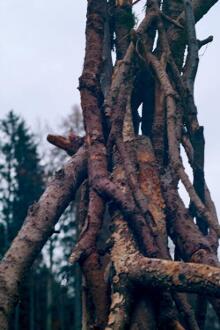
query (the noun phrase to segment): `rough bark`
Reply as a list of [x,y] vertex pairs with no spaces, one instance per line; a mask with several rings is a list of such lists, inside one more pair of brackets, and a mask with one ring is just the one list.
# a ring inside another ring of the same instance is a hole
[[[198,67],[198,49],[212,40],[211,36],[203,41],[196,39],[195,25],[217,1],[188,0],[180,1],[163,1],[163,7],[158,0],[147,0],[145,16],[138,28],[134,29],[133,5],[139,1],[121,0],[88,0],[86,27],[86,46],[83,70],[79,85],[85,130],[85,137],[70,136],[66,138],[49,134],[48,141],[71,155],[75,154],[62,170],[58,171],[38,203],[31,208],[25,223],[0,265],[0,327],[6,330],[8,319],[18,296],[19,283],[40,249],[53,232],[54,225],[86,177],[87,181],[83,185],[87,192],[81,199],[79,217],[81,232],[70,257],[70,262],[79,264],[83,273],[83,329],[161,329],[181,329],[198,330],[204,327],[206,300],[210,300],[219,316],[220,296],[220,275],[217,252],[220,229],[216,213],[204,176],[204,142],[203,129],[199,124],[194,97],[194,83]],[[188,159],[193,171],[193,183],[184,168],[180,153],[181,145],[185,148]],[[191,200],[190,207],[186,207],[178,192],[179,180],[183,183]],[[187,292],[198,294],[197,311],[193,310],[187,299]],[[171,257],[168,246],[168,236],[175,245],[175,262]],[[113,69],[111,54],[111,46],[115,47],[117,59]],[[187,54],[185,64],[183,59],[186,48]],[[137,113],[140,106],[142,110],[141,116]]]
[[55,225],[73,197],[75,192],[85,178],[87,162],[85,149],[83,146],[67,163],[63,168],[56,172],[54,177],[48,185],[44,193],[41,197],[39,201],[30,207],[27,218],[25,220],[24,224],[0,264],[0,325],[2,330],[8,329],[8,322],[13,309],[17,301],[19,293],[19,286],[27,269],[29,269],[31,265],[47,240],[53,233]]

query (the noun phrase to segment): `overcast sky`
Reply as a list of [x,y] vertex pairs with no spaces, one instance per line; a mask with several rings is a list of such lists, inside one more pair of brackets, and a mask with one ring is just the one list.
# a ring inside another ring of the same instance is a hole
[[[79,102],[79,94],[77,89],[78,79],[81,73],[84,54],[84,35],[86,8],[87,0],[0,0],[0,118],[11,109],[22,115],[33,128],[37,128],[37,122],[47,120],[50,126],[56,128],[62,116],[69,113],[72,105]],[[220,155],[219,151],[220,143],[220,131],[219,126],[220,118],[219,109],[220,77],[219,63],[220,53],[220,4],[219,2],[197,26],[198,38],[202,39],[212,34],[214,35],[214,42],[200,51],[200,64],[196,88],[196,101],[198,106],[200,123],[205,126],[206,148],[206,176],[219,212],[220,210]],[[137,14],[141,19],[143,2],[137,6]]]

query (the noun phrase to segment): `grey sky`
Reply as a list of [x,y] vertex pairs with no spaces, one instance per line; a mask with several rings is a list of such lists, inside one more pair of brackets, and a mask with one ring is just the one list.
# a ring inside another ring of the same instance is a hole
[[[61,117],[68,113],[72,105],[79,102],[79,94],[77,88],[79,76],[81,72],[84,54],[84,28],[86,9],[86,1],[68,0],[0,0],[0,116],[12,109],[21,114],[32,127],[36,127],[36,121],[40,118],[41,122],[48,121],[51,127],[57,127]],[[202,39],[213,33],[215,40],[210,46],[201,50],[200,65],[196,88],[196,97],[199,113],[200,122],[205,126],[206,146],[206,176],[216,204],[220,211],[220,187],[219,180],[220,176],[219,129],[219,123],[220,119],[219,108],[220,79],[219,75],[220,37],[219,21],[220,13],[220,3],[218,3],[198,25],[198,37]],[[138,15],[140,18],[142,4],[137,6]]]
[[79,95],[77,90],[78,78],[80,74],[82,66],[84,47],[84,23],[85,17],[86,1],[66,0],[59,1],[55,0],[0,0],[0,99],[1,104],[0,109],[5,112],[12,108],[28,119],[29,123],[33,123],[37,118],[46,119],[50,122],[51,126],[58,121],[59,116],[68,112],[72,104],[79,102]]

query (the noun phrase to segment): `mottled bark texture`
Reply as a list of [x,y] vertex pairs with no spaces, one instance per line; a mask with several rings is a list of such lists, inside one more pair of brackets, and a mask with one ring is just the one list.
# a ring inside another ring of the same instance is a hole
[[[195,25],[218,0],[165,0],[161,3],[157,0],[142,1],[146,16],[136,29],[133,8],[138,1],[124,0],[88,0],[86,27],[86,46],[83,70],[79,83],[85,131],[85,137],[49,135],[47,141],[66,151],[72,157],[62,170],[58,171],[38,203],[31,208],[23,227],[0,264],[0,329],[8,330],[8,321],[19,294],[19,286],[23,276],[46,241],[53,232],[54,225],[80,186],[82,193],[78,208],[80,235],[70,257],[70,262],[79,264],[83,274],[83,312],[82,319],[83,329],[129,329],[133,330],[180,329],[198,330],[204,329],[207,301],[211,303],[220,318],[220,273],[217,252],[220,230],[214,204],[205,180],[204,169],[204,142],[203,127],[199,125],[194,97],[194,83],[199,64],[198,50],[213,39],[197,40]],[[193,174],[192,182],[184,168],[181,155],[181,145],[185,149]],[[190,198],[190,206],[186,206],[179,193],[178,185],[181,180]],[[197,303],[195,308],[189,303],[188,292],[197,295]],[[168,238],[172,239],[175,255],[171,255],[168,245]],[[114,50],[116,54],[115,64],[111,56]]]
[[63,168],[57,171],[44,192],[39,201],[30,207],[27,217],[20,231],[7,252],[0,264],[0,328],[3,330],[8,329],[8,320],[17,301],[19,294],[19,287],[25,273],[30,267],[38,254],[49,237],[53,234],[55,225],[68,205],[73,199],[76,191],[83,181],[87,174],[87,159],[85,147],[82,147],[66,164]]

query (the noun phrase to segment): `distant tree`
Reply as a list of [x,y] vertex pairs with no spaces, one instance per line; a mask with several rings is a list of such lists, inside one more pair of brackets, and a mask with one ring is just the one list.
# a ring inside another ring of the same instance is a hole
[[[0,174],[1,188],[0,192],[1,200],[0,205],[2,217],[0,224],[3,228],[0,240],[0,254],[3,255],[20,229],[27,214],[29,206],[33,204],[40,196],[44,188],[44,174],[43,169],[40,163],[40,158],[35,137],[29,130],[24,120],[11,110],[4,119],[0,120],[0,134],[1,138],[0,145],[0,157],[1,161]],[[33,272],[29,275],[21,288],[21,300],[19,306],[16,310],[14,317],[12,321],[11,328],[22,329],[28,325],[31,325],[31,314],[33,313],[30,302],[32,301],[33,285],[31,285],[31,279],[33,276]]]
[[0,171],[1,188],[0,192],[1,196],[1,206],[2,214],[1,223],[4,228],[4,237],[1,237],[0,248],[2,253],[7,250],[8,247],[20,228],[27,214],[29,206],[39,198],[44,188],[43,168],[40,164],[40,157],[38,153],[37,146],[33,134],[31,134],[24,120],[18,116],[11,110],[0,122],[0,134],[1,138],[0,145],[1,164]]

